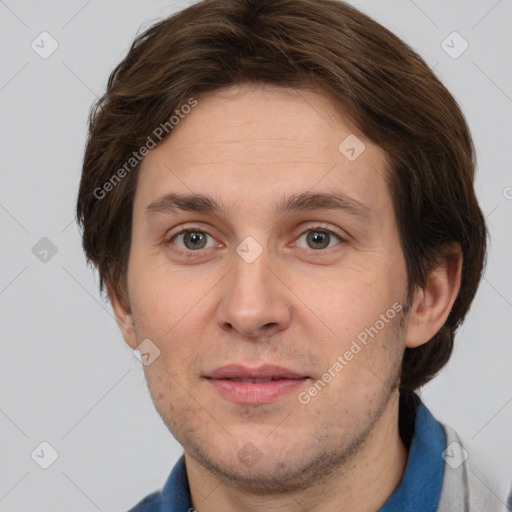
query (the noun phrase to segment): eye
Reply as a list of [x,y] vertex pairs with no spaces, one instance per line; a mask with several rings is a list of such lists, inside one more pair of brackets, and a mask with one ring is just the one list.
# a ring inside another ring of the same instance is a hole
[[[215,246],[216,240],[205,232],[199,229],[193,228],[189,228],[178,233],[172,236],[166,243],[169,244],[173,243],[182,250],[195,251]],[[209,237],[212,241],[208,247],[208,238]],[[181,243],[175,241],[181,241]]]
[[[174,245],[183,251],[194,252],[214,247],[219,243],[213,237],[201,229],[193,227],[189,227],[172,236],[166,243],[168,245]],[[299,242],[304,239],[307,247],[301,247],[307,249],[319,250],[331,248],[336,242],[340,243],[344,241],[339,235],[328,229],[323,226],[315,226],[302,234],[297,240]]]
[[332,247],[331,242],[333,242],[337,239],[339,242],[343,242],[343,239],[338,235],[332,231],[326,229],[321,226],[317,226],[307,231],[301,235],[298,239],[299,241],[304,238],[307,244],[307,248],[315,250],[324,249]]

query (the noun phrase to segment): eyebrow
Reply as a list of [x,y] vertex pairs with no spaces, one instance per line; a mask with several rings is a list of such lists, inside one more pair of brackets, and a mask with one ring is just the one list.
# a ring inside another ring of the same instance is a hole
[[[277,203],[275,209],[276,214],[281,215],[290,213],[323,209],[344,211],[353,216],[369,220],[373,217],[372,210],[367,206],[342,192],[320,193],[305,192],[298,194],[293,194]],[[202,194],[189,194],[169,193],[148,204],[144,211],[148,217],[154,214],[170,214],[175,213],[179,210],[184,211],[219,214],[227,211],[227,208],[213,198]]]

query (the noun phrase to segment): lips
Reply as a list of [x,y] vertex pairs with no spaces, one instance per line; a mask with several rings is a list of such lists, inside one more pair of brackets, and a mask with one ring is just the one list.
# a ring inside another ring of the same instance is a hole
[[263,379],[267,380],[298,379],[308,378],[308,377],[279,366],[271,365],[263,365],[253,369],[239,365],[227,365],[218,368],[207,375],[206,378],[217,379],[244,380],[259,380]]
[[254,405],[270,403],[275,401],[280,397],[295,390],[305,382],[310,377],[282,367],[273,365],[263,365],[256,368],[250,368],[239,365],[224,365],[207,374],[205,378],[215,390],[228,400],[240,404],[250,404]]
[[274,378],[270,378],[266,379],[262,378],[250,378],[246,379],[238,378],[230,378],[232,379],[228,379],[235,382],[254,383],[258,383],[271,382],[277,380],[281,380],[283,379]]

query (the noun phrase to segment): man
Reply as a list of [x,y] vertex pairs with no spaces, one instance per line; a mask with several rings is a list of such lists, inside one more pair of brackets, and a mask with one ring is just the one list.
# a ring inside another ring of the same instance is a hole
[[204,0],[157,24],[136,39],[128,55],[112,73],[106,93],[92,111],[77,208],[86,255],[99,269],[102,290],[106,287],[125,341],[140,354],[154,406],[185,452],[161,490],[145,498],[132,511],[407,511],[499,511],[506,507],[474,472],[456,431],[437,422],[414,391],[433,377],[450,358],[455,331],[465,317],[477,289],[485,259],[486,227],[473,190],[473,146],[467,125],[453,97],[412,50],[383,27],[350,6],[333,0]]

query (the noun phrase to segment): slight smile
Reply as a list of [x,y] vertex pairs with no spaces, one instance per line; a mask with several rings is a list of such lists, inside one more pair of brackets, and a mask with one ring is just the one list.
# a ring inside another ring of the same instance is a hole
[[222,396],[230,401],[240,404],[260,405],[274,402],[280,397],[297,389],[310,377],[279,366],[269,365],[263,365],[256,368],[250,368],[240,365],[231,364],[220,367],[203,376]]

